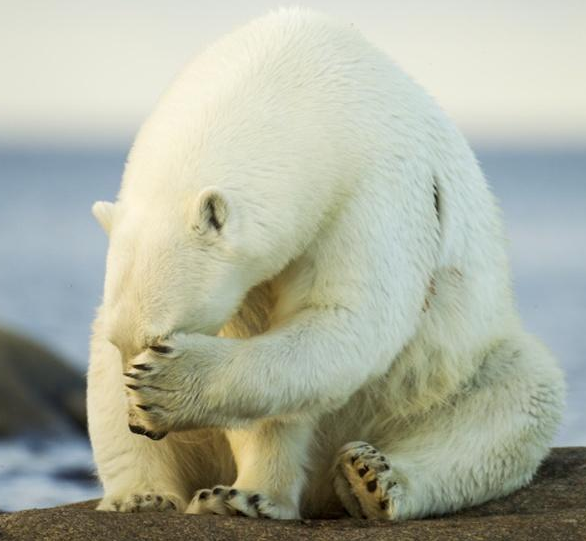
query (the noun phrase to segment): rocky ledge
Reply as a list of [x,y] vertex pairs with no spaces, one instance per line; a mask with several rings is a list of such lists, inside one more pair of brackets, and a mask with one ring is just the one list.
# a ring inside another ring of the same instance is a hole
[[63,541],[186,540],[207,540],[221,541],[250,539],[257,540],[360,540],[426,541],[457,540],[493,541],[504,540],[559,541],[586,540],[586,448],[560,448],[553,450],[550,456],[543,464],[534,482],[529,486],[508,497],[449,516],[396,523],[344,519],[322,520],[273,521],[235,517],[201,516],[156,513],[136,514],[102,513],[93,510],[95,501],[49,509],[0,514],[0,540],[20,541],[47,540]]

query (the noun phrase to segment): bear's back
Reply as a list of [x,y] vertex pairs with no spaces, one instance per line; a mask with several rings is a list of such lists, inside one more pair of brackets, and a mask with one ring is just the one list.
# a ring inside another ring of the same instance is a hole
[[342,25],[324,16],[302,9],[282,9],[259,19],[222,38],[189,63],[161,98],[154,112],[141,129],[130,157],[126,177],[134,183],[181,177],[185,170],[199,170],[189,178],[199,177],[201,187],[249,167],[272,170],[271,156],[275,156],[285,169],[287,159],[293,159],[292,168],[302,167],[296,156],[303,155],[305,164],[318,160],[328,163],[330,170],[344,171],[346,177],[357,176],[377,158],[395,149],[398,154],[410,152],[415,145],[433,139],[431,132],[447,122],[433,100],[382,52],[372,45],[352,25]]

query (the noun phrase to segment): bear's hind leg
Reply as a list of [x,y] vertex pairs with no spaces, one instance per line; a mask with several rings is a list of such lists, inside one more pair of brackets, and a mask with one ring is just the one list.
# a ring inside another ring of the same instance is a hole
[[449,403],[430,411],[420,418],[409,419],[406,430],[374,442],[377,448],[363,442],[354,442],[342,448],[335,467],[334,488],[342,504],[352,516],[366,518],[409,519],[451,512],[509,494],[528,483],[546,454],[561,417],[564,394],[563,378],[550,354],[532,337],[520,335],[497,345],[486,354],[480,369],[472,382]]

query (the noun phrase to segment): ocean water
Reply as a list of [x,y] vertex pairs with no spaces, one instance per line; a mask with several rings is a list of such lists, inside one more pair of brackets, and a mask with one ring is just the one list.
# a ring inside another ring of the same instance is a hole
[[[124,150],[89,152],[0,150],[0,325],[10,327],[36,338],[61,354],[81,370],[85,370],[90,325],[101,295],[107,240],[90,213],[92,202],[101,199],[113,200],[117,192],[125,158]],[[558,357],[567,375],[569,394],[566,414],[555,445],[586,445],[586,152],[502,151],[480,151],[478,155],[489,181],[503,208],[518,304],[527,328],[542,338]],[[91,454],[86,442],[72,438],[68,441],[36,442],[28,440],[0,442],[0,509],[11,510],[35,506],[49,506],[71,501],[96,497],[100,489],[82,475],[62,474],[67,471],[91,468]]]
[[94,469],[91,452],[88,442],[84,439],[72,436],[71,438],[55,440],[41,440],[34,438],[22,438],[0,442],[0,511],[13,511],[29,508],[50,507],[66,503],[98,498],[103,494],[93,474]]

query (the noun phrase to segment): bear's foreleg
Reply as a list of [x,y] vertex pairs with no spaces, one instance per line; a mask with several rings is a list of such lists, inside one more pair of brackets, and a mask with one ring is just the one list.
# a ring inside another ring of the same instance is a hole
[[377,341],[365,326],[354,321],[358,316],[346,314],[343,309],[309,309],[277,330],[247,339],[241,339],[179,334],[171,336],[155,350],[146,350],[132,361],[125,380],[133,410],[140,425],[146,432],[156,433],[211,426],[228,428],[239,427],[254,420],[300,414],[318,415],[341,406],[373,373],[382,372],[390,360],[381,356],[377,349]]
[[[105,494],[97,509],[109,511],[182,511],[188,502],[190,494],[182,465],[177,461],[181,454],[177,448],[178,443],[171,438],[156,442],[132,433],[128,427],[128,405],[122,380],[122,362],[118,350],[102,336],[99,320],[96,324],[96,332],[92,340],[90,367],[88,377],[88,417],[89,431],[99,478],[103,485]],[[184,454],[183,460],[187,462],[188,456]]]
[[293,421],[268,420],[258,422],[244,430],[233,430],[226,432],[232,448],[237,469],[237,477],[232,486],[217,486],[199,490],[195,495],[187,509],[187,513],[242,515],[257,518],[290,519],[299,518],[299,501],[305,478],[304,471],[312,428],[309,424]]

